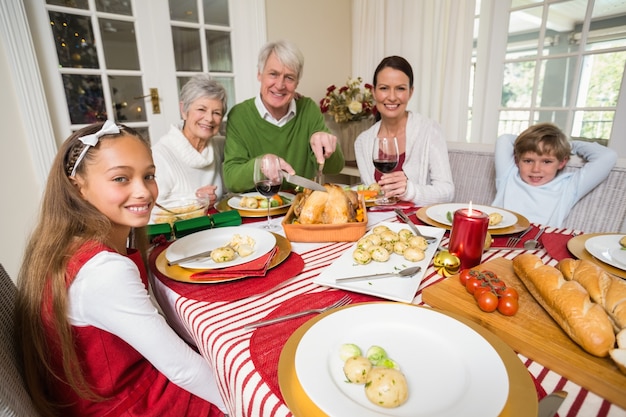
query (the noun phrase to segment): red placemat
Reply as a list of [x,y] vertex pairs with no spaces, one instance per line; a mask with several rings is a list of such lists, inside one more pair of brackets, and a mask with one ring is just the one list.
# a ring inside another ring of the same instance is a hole
[[552,233],[544,233],[539,240],[543,245],[550,256],[555,259],[559,261],[566,258],[572,258],[574,257],[569,251],[567,247],[567,242],[572,238],[572,234]]
[[304,261],[300,255],[293,252],[280,264],[269,270],[265,276],[244,278],[239,280],[220,283],[188,283],[175,281],[165,276],[153,266],[157,257],[168,245],[162,245],[154,248],[150,256],[150,262],[151,270],[156,277],[169,288],[184,297],[205,302],[232,301],[241,299],[268,291],[281,283],[298,275],[304,269]]
[[[513,238],[518,236],[522,233],[517,233],[513,234],[493,236],[493,241],[491,246],[496,247],[502,247],[507,246],[506,244],[509,239],[513,237]],[[539,231],[539,227],[535,226],[536,225],[531,225],[531,230],[523,236],[519,242],[513,247],[518,248],[523,248],[525,241],[534,238]],[[540,239],[541,242],[541,236]]]
[[[255,367],[260,374],[263,380],[274,394],[283,400],[278,381],[278,362],[283,347],[295,330],[314,316],[313,314],[289,320],[275,325],[262,327],[255,329],[250,341],[250,354]],[[354,303],[373,301],[381,301],[381,298],[339,290],[330,290],[321,292],[301,295],[284,302],[263,319],[267,319],[313,308],[322,308],[335,302],[348,293]]]
[[216,279],[227,277],[237,278],[245,276],[248,277],[261,277],[266,275],[272,259],[277,253],[279,247],[274,247],[270,252],[254,260],[244,264],[220,269],[206,270],[194,273],[191,275],[191,279],[199,282],[206,281],[213,281]]

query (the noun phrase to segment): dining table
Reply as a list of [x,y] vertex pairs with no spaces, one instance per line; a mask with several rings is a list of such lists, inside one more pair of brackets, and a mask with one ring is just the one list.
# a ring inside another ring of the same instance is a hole
[[[349,293],[352,304],[371,303],[400,303],[369,294],[354,292],[319,284],[316,279],[345,253],[353,248],[355,242],[289,242],[280,223],[284,216],[278,215],[271,219],[277,227],[270,231],[277,237],[277,245],[283,256],[280,263],[269,268],[263,276],[229,280],[216,283],[172,279],[163,264],[165,251],[172,242],[159,241],[150,252],[151,288],[163,313],[172,327],[209,362],[215,373],[220,393],[231,417],[278,417],[327,415],[319,411],[301,412],[307,408],[289,407],[293,392],[285,392],[285,383],[290,383],[281,355],[293,354],[294,343],[319,315],[311,314],[270,326],[246,328],[254,322],[312,308],[323,308]],[[558,409],[558,416],[613,417],[626,416],[624,401],[619,402],[620,390],[609,400],[600,395],[591,387],[575,382],[576,378],[554,369],[552,363],[542,363],[541,357],[511,349],[515,358],[527,371],[533,386],[533,401],[538,401],[551,392],[563,390],[569,393]],[[566,242],[575,237],[584,235],[583,231],[529,224],[535,230],[543,229],[541,245],[536,249],[506,248],[506,239],[519,233],[503,236],[493,236],[492,246],[500,248],[485,251],[481,260],[482,264],[512,259],[522,253],[533,252],[546,264],[554,266],[563,257],[572,257]],[[448,278],[431,260],[415,293],[408,303],[425,309],[436,309],[424,301],[424,294],[444,284]],[[392,210],[376,206],[368,209],[368,231],[382,222],[402,223]],[[433,225],[424,223],[423,208],[404,205],[402,209],[418,227]],[[243,226],[260,229],[265,225],[266,217],[243,218]],[[443,231],[437,250],[443,252],[449,243],[450,229]],[[468,322],[456,312],[450,314]],[[502,412],[501,416],[514,415]],[[622,394],[626,400],[626,388]],[[473,326],[482,327],[474,321]]]

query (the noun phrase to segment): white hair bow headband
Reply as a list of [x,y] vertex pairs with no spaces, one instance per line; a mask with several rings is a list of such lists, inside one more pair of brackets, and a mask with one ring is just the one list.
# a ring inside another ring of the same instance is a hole
[[79,140],[85,145],[78,157],[71,172],[70,177],[74,177],[77,168],[85,156],[90,147],[96,146],[98,142],[100,137],[110,134],[116,134],[120,133],[120,129],[116,124],[109,120],[107,120],[103,125],[99,131],[93,134],[88,135],[80,137]]

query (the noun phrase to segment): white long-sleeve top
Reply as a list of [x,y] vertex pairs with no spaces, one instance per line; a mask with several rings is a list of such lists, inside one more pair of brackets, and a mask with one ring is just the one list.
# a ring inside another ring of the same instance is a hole
[[572,153],[578,155],[586,162],[581,168],[574,172],[568,172],[561,170],[552,181],[540,186],[532,186],[524,182],[521,178],[514,157],[514,143],[516,139],[515,135],[506,134],[499,137],[496,143],[495,152],[496,185],[497,193],[492,205],[514,211],[524,216],[531,222],[554,227],[561,227],[573,206],[584,196],[607,178],[617,159],[617,154],[612,150],[596,143],[579,141],[571,141]]
[[85,263],[70,286],[68,294],[69,302],[69,322],[75,326],[93,326],[118,336],[136,350],[173,383],[197,396],[211,402],[226,414],[226,409],[217,387],[215,376],[208,362],[199,354],[194,351],[174,332],[155,308],[143,283],[136,265],[128,258],[117,253],[104,251],[97,254]]
[[222,177],[222,158],[213,145],[213,141],[209,141],[208,146],[199,153],[189,142],[182,132],[182,123],[171,126],[167,134],[162,137],[152,147],[153,158],[156,168],[156,179],[159,190],[159,202],[177,194],[193,195],[198,188],[208,185],[217,185],[216,193],[218,201],[221,197],[224,189]]
[[[453,200],[454,194],[454,185],[449,161],[446,141],[442,130],[436,122],[416,113],[408,112],[408,118],[406,126],[406,142],[405,159],[402,169],[407,178],[407,189],[401,200],[410,201],[419,206],[449,202]],[[369,185],[376,182],[374,176],[375,170],[372,159],[373,146],[381,125],[380,121],[359,135],[354,144],[357,164],[362,182]]]

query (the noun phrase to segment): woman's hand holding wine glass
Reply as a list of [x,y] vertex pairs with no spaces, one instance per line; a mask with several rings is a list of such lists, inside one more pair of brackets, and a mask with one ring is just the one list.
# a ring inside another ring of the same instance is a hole
[[[375,138],[372,157],[374,166],[378,171],[384,174],[392,172],[398,164],[399,160],[399,155],[397,138]],[[398,201],[396,197],[385,197],[378,201],[378,204],[392,204]]]
[[280,165],[280,159],[275,155],[268,154],[257,157],[255,160],[254,167],[254,177],[255,187],[258,192],[267,198],[267,224],[263,228],[270,229],[277,227],[271,223],[270,211],[271,203],[271,198],[278,193],[282,184],[283,177]]

